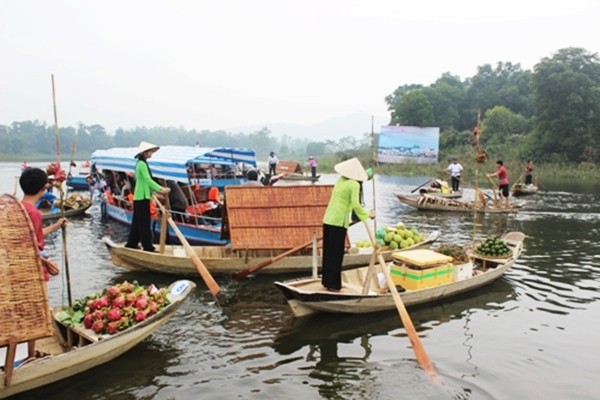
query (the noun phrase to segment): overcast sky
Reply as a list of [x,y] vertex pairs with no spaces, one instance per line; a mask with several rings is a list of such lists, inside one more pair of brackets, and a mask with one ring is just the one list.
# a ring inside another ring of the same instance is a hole
[[429,84],[447,71],[464,79],[474,75],[479,65],[503,62],[520,63],[524,69],[532,69],[537,62],[564,47],[581,47],[591,52],[600,51],[600,0],[545,1],[509,0],[498,2],[459,0],[404,1],[400,0],[300,0],[126,1],[0,0],[0,124],[37,119],[53,124],[51,74],[55,77],[59,125],[75,125],[79,122],[104,125],[110,133],[118,127],[153,126],[159,125],[214,130],[252,124],[295,123],[308,125],[358,112],[379,116],[389,115],[383,98],[402,84]]

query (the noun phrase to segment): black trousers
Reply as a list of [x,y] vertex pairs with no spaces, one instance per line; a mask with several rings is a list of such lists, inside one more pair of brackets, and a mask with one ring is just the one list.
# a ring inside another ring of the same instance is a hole
[[452,177],[451,179],[452,189],[454,191],[459,191],[460,180],[460,176],[456,177]]
[[155,249],[152,243],[152,237],[150,211],[150,200],[135,200],[133,203],[133,216],[129,236],[125,247],[136,248],[140,241],[143,249],[147,251],[152,251]]
[[273,176],[274,175],[276,174],[276,165],[278,164],[269,164],[269,175]]
[[327,288],[337,290],[341,289],[341,273],[344,254],[347,228],[323,224],[323,245],[322,268],[322,285]]

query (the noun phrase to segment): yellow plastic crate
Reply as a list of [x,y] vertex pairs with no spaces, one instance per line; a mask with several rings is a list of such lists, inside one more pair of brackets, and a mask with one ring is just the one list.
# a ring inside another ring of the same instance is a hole
[[408,290],[416,290],[440,285],[453,282],[454,270],[454,265],[451,263],[445,263],[435,266],[427,268],[419,268],[417,269],[411,268],[405,264],[398,265],[397,262],[391,263],[390,270],[391,276],[394,283]]

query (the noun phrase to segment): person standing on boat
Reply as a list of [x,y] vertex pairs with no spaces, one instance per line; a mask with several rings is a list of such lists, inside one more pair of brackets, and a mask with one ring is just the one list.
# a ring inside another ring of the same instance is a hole
[[270,152],[270,154],[268,158],[269,171],[269,175],[273,177],[276,173],[276,168],[278,163],[278,159],[275,154],[274,152]]
[[360,182],[368,179],[367,173],[357,158],[353,158],[334,165],[334,170],[342,176],[335,183],[323,220],[323,226],[322,285],[330,291],[340,291],[342,287],[341,282],[341,272],[345,248],[346,236],[349,225],[350,213],[354,212],[360,221],[364,221],[375,216],[374,211],[369,212],[360,203]]
[[61,229],[63,225],[67,223],[67,219],[63,217],[59,218],[56,222],[43,228],[43,217],[36,204],[46,192],[51,185],[48,179],[46,172],[38,168],[27,168],[22,173],[19,180],[20,187],[24,194],[22,203],[31,221],[37,241],[40,256],[44,270],[44,279],[48,281],[50,275],[58,275],[59,269],[53,262],[49,260],[45,248],[45,241],[44,237],[50,233]]
[[151,218],[150,204],[153,192],[158,192],[166,194],[170,192],[170,188],[160,186],[152,177],[147,161],[160,147],[147,142],[142,141],[138,148],[138,152],[135,157],[138,159],[135,169],[135,176],[136,182],[134,190],[133,203],[133,215],[129,237],[125,247],[136,248],[141,241],[142,249],[146,251],[154,252],[155,248],[152,243]]
[[317,161],[316,160],[313,156],[309,156],[308,160],[307,165],[310,169],[312,178],[316,178],[317,165]]
[[534,168],[532,160],[528,160],[528,161],[525,168],[525,183],[526,185],[530,185],[534,182],[532,180],[532,176],[533,168]]
[[456,158],[453,158],[452,163],[448,166],[446,170],[450,173],[451,177],[452,191],[457,193],[460,189],[460,183],[461,173],[463,170],[463,168]]
[[504,198],[504,203],[505,207],[509,208],[509,186],[508,173],[507,169],[503,165],[503,161],[499,159],[496,163],[497,167],[497,171],[494,173],[488,173],[486,177],[498,177],[499,183],[499,189],[500,193]]

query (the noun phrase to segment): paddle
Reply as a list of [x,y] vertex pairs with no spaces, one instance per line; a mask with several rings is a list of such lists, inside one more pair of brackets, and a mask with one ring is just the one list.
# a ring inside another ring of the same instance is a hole
[[[70,280],[70,273],[68,261],[67,242],[66,227],[64,223],[61,226],[64,258],[65,272],[67,284],[67,292],[69,309],[72,309],[72,298]],[[57,165],[60,171],[60,136],[57,117],[57,110],[55,96],[55,91],[54,76],[51,74],[52,88],[53,106],[55,126],[54,125],[56,144],[56,149]],[[62,181],[60,189],[61,218],[65,218],[64,199],[64,193],[62,187]]]
[[[307,247],[313,243],[313,238],[311,240],[293,248],[286,251],[274,257],[268,259],[253,267],[249,267],[233,275],[233,279],[238,280],[242,280],[247,276],[261,269],[290,255]],[[352,221],[349,225],[350,226],[354,225],[356,222]],[[317,241],[321,240],[323,236],[318,236]]]
[[184,247],[187,254],[191,259],[208,288],[213,296],[217,297],[221,290],[219,286],[210,273],[196,254],[185,237],[181,232],[177,225],[169,215],[164,207],[157,198],[155,195],[154,199],[158,205],[162,213],[167,215],[167,221]]
[[[249,267],[233,275],[233,279],[238,280],[242,280],[247,276],[281,259],[290,255],[307,247],[313,243],[313,238],[311,240],[293,248],[282,253],[274,257],[272,257],[264,261],[259,264],[252,267]],[[322,237],[317,237],[317,241],[322,239]]]
[[430,179],[417,187],[410,192],[410,193],[414,193],[417,190],[429,183],[433,180],[434,180],[434,178],[430,178]]
[[437,373],[426,352],[417,334],[411,319],[406,309],[394,283],[383,257],[379,252],[379,249],[375,240],[374,239],[372,231],[366,220],[365,225],[366,229],[373,246],[374,253],[376,252],[379,263],[388,285],[401,319],[403,325],[407,333],[417,360],[422,369],[426,371],[431,377],[437,377]]

